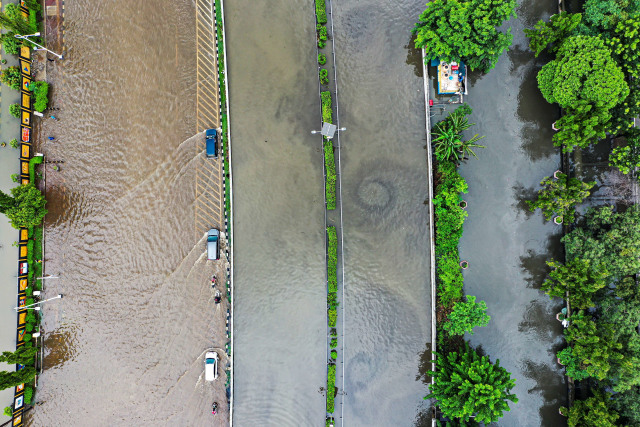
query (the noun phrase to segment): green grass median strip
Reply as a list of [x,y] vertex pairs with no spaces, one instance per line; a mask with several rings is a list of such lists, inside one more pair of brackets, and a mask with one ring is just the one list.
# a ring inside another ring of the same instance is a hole
[[323,147],[325,164],[326,176],[325,194],[328,211],[336,208],[336,182],[337,178],[336,173],[336,168],[334,154],[334,149],[331,140],[323,139]]

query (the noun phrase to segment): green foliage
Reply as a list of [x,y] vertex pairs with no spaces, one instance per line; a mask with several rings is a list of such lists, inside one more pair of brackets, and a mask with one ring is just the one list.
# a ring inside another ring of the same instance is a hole
[[640,207],[635,205],[623,212],[614,212],[613,207],[606,206],[591,209],[586,213],[584,226],[576,229],[567,234],[562,240],[565,245],[568,259],[579,258],[590,261],[592,265],[605,264],[612,278],[620,278],[634,274],[640,270]]
[[319,41],[327,41],[328,39],[328,34],[326,26],[318,24],[317,24],[316,28],[317,32],[317,36]]
[[327,19],[326,10],[325,0],[315,0],[316,17],[319,24],[323,24],[327,23]]
[[616,338],[613,325],[601,322],[596,323],[581,310],[577,314],[570,317],[570,325],[565,331],[565,338],[568,343],[573,344],[573,354],[580,363],[589,376],[593,377],[599,380],[604,380],[607,376],[613,364],[619,363],[624,359],[624,355],[621,353],[622,345]]
[[11,178],[14,183],[18,183],[20,179],[20,178],[19,174],[11,174]]
[[501,55],[512,43],[512,37],[510,27],[505,34],[497,30],[512,16],[516,16],[514,11],[516,0],[435,0],[427,4],[426,10],[421,14],[414,30],[417,35],[415,42],[416,48],[425,48],[427,59],[437,58],[449,62],[454,61],[458,62],[463,61],[473,70],[487,72],[494,67]]
[[493,365],[488,357],[480,355],[465,343],[464,348],[461,352],[451,352],[446,355],[436,355],[436,371],[427,372],[434,378],[434,384],[429,386],[431,394],[424,398],[436,398],[440,408],[445,416],[467,422],[475,415],[475,421],[487,423],[496,421],[502,416],[504,411],[509,411],[508,400],[516,404],[518,400],[510,391],[515,385],[515,379],[510,379],[510,373],[499,365],[499,359]]
[[35,183],[36,176],[35,175],[35,166],[44,162],[44,156],[37,155],[39,156],[37,156],[32,157],[29,161],[29,174],[30,182]]
[[24,5],[31,11],[39,12],[41,9],[40,3],[39,0],[22,0],[24,1]]
[[464,335],[466,331],[473,336],[473,327],[482,327],[487,326],[490,320],[490,316],[486,313],[487,307],[485,301],[476,302],[476,296],[466,296],[467,302],[460,301],[455,303],[453,307],[453,311],[449,314],[448,318],[449,322],[446,322],[443,327],[447,331],[452,335]]
[[457,251],[438,257],[436,261],[437,268],[438,296],[441,305],[445,307],[449,307],[454,303],[462,298],[463,280],[461,269],[459,265],[459,259]]
[[551,50],[554,51],[558,49],[560,44],[570,35],[574,32],[575,28],[579,25],[582,19],[582,15],[578,13],[571,14],[564,11],[559,14],[554,14],[548,23],[541,20],[535,25],[533,30],[527,29],[523,30],[526,36],[530,38],[530,48],[534,53],[536,57],[551,44],[552,46]]
[[31,404],[34,390],[33,387],[29,386],[26,386],[24,392],[24,402],[27,404]]
[[595,392],[593,397],[583,400],[576,400],[571,408],[561,407],[560,412],[569,417],[567,422],[569,427],[612,427],[617,426],[615,422],[619,417],[617,413],[610,406],[610,394],[604,394]]
[[19,142],[16,138],[14,138],[10,140],[9,145],[13,148],[19,148],[20,143]]
[[337,292],[337,239],[336,228],[330,225],[327,229],[327,235],[328,243],[327,248],[328,254],[327,258],[328,288],[329,293],[333,292]]
[[543,188],[539,191],[536,201],[526,201],[531,210],[541,209],[544,215],[546,220],[551,220],[554,215],[562,217],[564,222],[572,223],[575,218],[575,205],[581,203],[585,198],[589,196],[589,191],[595,184],[595,182],[583,182],[575,178],[568,178],[566,174],[559,173],[557,179],[550,177],[545,177],[540,183]]
[[18,229],[24,227],[29,227],[40,224],[48,211],[45,207],[46,201],[43,194],[31,183],[30,184],[18,186],[11,189],[12,197],[0,191],[0,212],[4,213],[10,220],[13,227]]
[[36,372],[35,368],[31,367],[26,367],[22,369],[14,372],[0,371],[0,390],[11,388],[21,384],[30,382],[35,378]]
[[319,76],[320,84],[325,85],[327,85],[329,82],[328,72],[326,69],[322,68],[319,71]]
[[19,19],[23,18],[22,17],[19,4],[13,3],[8,3],[5,7],[4,11],[7,17],[13,20]]
[[4,12],[0,12],[0,27],[18,34],[31,34],[31,27],[26,19],[20,15],[12,17],[8,13]]
[[35,33],[39,31],[36,13],[35,11],[31,10],[29,13],[28,18],[28,22],[30,27],[31,33]]
[[545,99],[550,103],[557,103],[564,108],[575,107],[578,101],[585,101],[598,107],[607,110],[615,106],[628,95],[629,89],[625,79],[624,74],[611,55],[611,50],[606,46],[601,38],[579,35],[567,38],[558,50],[557,58],[543,66],[537,77],[539,87]]
[[592,266],[590,261],[578,258],[574,258],[565,265],[554,261],[547,262],[548,266],[554,269],[550,273],[550,278],[545,281],[542,285],[542,290],[546,292],[550,297],[555,297],[566,298],[566,292],[569,292],[571,305],[576,308],[588,308],[596,305],[591,299],[594,293],[606,286],[606,280],[609,274],[604,265],[600,264]]
[[39,81],[31,84],[29,88],[33,91],[34,101],[33,109],[39,112],[43,112],[46,108],[48,104],[48,98],[49,84],[43,81]]
[[13,89],[20,90],[21,82],[21,76],[20,69],[16,66],[12,66],[2,70],[0,73],[0,81],[6,85]]
[[620,20],[625,20],[632,14],[640,11],[640,3],[636,0],[586,0],[583,7],[584,11],[584,19],[589,26],[596,32],[612,29]]
[[583,100],[579,100],[571,107],[566,108],[565,113],[561,118],[557,120],[555,126],[560,130],[553,135],[553,142],[555,146],[563,146],[563,152],[571,152],[576,147],[585,148],[601,139],[605,137],[607,131],[611,126],[611,121],[612,115],[609,110],[590,104]]
[[605,40],[606,45],[610,48],[616,61],[624,70],[629,75],[636,78],[640,78],[640,53],[638,44],[640,40],[640,15],[635,15],[617,23],[609,38]]
[[12,116],[19,119],[21,116],[21,106],[17,103],[13,104],[11,104],[9,108],[9,111]]
[[627,145],[615,147],[612,151],[609,157],[609,165],[618,168],[623,174],[629,174],[634,171],[635,168],[640,167],[640,129],[633,128],[629,130],[629,134],[627,137]]
[[337,351],[335,350],[331,350],[330,354],[332,359],[335,360],[337,359]]
[[640,82],[636,79],[629,81],[630,94],[623,101],[611,110],[612,118],[611,123],[609,127],[609,131],[615,134],[625,133],[633,129],[633,119],[636,117],[640,117]]
[[328,326],[330,327],[334,327],[336,326],[337,316],[337,310],[334,308],[329,308],[327,312],[328,314]]
[[332,99],[330,90],[321,92],[322,116],[322,121],[328,123],[332,123]]
[[324,166],[326,175],[325,194],[327,201],[327,209],[332,210],[336,208],[336,182],[337,178],[336,171],[336,163],[333,154],[333,144],[330,139],[323,138],[322,139],[322,146],[324,153]]
[[3,414],[8,417],[11,417],[13,412],[13,410],[11,406],[8,406],[4,408]]
[[325,64],[327,60],[325,55],[321,53],[319,54],[318,55],[318,61],[319,65],[325,65]]
[[23,42],[15,37],[16,32],[10,31],[10,32],[0,35],[0,43],[4,46],[5,52],[9,54],[18,55]]
[[624,392],[615,394],[610,402],[613,409],[620,415],[620,419],[617,425],[632,426],[636,426],[640,425],[640,387],[636,387]]
[[332,348],[336,348],[337,346],[337,338],[331,338],[330,343],[330,347]]
[[573,353],[572,347],[568,347],[557,353],[557,356],[560,362],[565,366],[566,370],[566,375],[574,380],[579,381],[583,380],[589,377],[589,374],[583,368],[582,370],[581,364],[577,357]]
[[37,353],[37,349],[33,348],[31,349],[27,349],[23,347],[19,347],[15,352],[11,352],[5,351],[0,356],[0,361],[9,364],[18,364],[27,366],[28,365],[30,366],[35,364],[34,359]]
[[335,385],[336,365],[332,364],[329,364],[327,368],[328,368],[327,390],[326,401],[326,407],[327,413],[334,413]]
[[470,140],[463,140],[462,133],[476,123],[469,123],[466,116],[471,113],[471,108],[463,106],[459,107],[442,121],[437,123],[431,130],[432,136],[432,140],[435,146],[434,150],[436,158],[440,161],[447,161],[454,162],[458,164],[470,155],[477,157],[471,148],[485,148],[481,145],[475,143],[483,138],[476,134]]

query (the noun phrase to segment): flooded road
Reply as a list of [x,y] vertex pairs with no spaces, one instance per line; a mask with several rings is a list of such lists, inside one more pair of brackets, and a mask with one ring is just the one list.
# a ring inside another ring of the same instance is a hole
[[235,328],[234,424],[241,426],[265,425],[296,426],[318,425],[324,422],[325,398],[318,390],[326,385],[326,288],[324,206],[321,144],[309,132],[319,126],[320,110],[317,89],[317,67],[314,44],[315,26],[312,3],[306,0],[276,0],[268,2],[235,0],[225,2],[230,93],[234,184]]
[[30,413],[30,425],[186,425],[211,425],[212,388],[203,381],[204,352],[212,343],[214,319],[224,319],[224,313],[215,310],[209,281],[214,265],[206,261],[204,235],[194,239],[194,160],[203,155],[196,150],[195,126],[195,8],[191,2],[156,1],[146,2],[80,0],[66,4],[65,60],[50,67],[47,79],[54,82],[51,96],[59,122],[45,121],[41,128],[39,149],[51,160],[63,160],[60,173],[47,169],[46,272],[62,278],[46,282],[45,298],[63,292],[65,299],[49,304],[44,311],[45,347],[44,374],[40,377],[37,395],[38,408]]
[[502,426],[560,426],[566,424],[566,419],[558,414],[558,408],[566,403],[566,388],[563,372],[554,355],[563,345],[561,324],[553,318],[560,309],[560,299],[552,301],[539,290],[547,273],[546,260],[560,256],[560,226],[545,222],[540,212],[532,214],[523,200],[533,200],[542,177],[549,176],[560,166],[559,149],[553,147],[551,125],[558,116],[558,109],[547,104],[537,88],[536,73],[545,61],[541,58],[536,59],[528,49],[528,41],[521,29],[531,27],[540,19],[547,19],[558,8],[554,2],[541,0],[533,2],[523,1],[517,9],[518,19],[511,21],[514,43],[510,51],[502,56],[495,69],[481,78],[471,76],[471,86],[467,100],[474,110],[469,121],[477,123],[471,131],[487,137],[479,142],[487,148],[475,150],[478,156],[460,167],[460,172],[469,183],[468,212],[460,247],[460,256],[471,265],[465,273],[465,292],[486,301],[491,319],[489,327],[478,328],[470,343],[482,346],[493,361],[497,358],[516,380],[516,386],[512,391],[520,400],[498,423]]
[[398,426],[414,425],[423,415],[426,386],[419,377],[420,360],[430,339],[430,303],[428,212],[428,173],[426,161],[424,99],[422,77],[415,72],[420,63],[419,52],[407,50],[411,28],[423,5],[412,1],[388,2],[377,0],[349,0],[334,3],[334,21],[340,102],[340,125],[348,128],[342,135],[342,204],[344,212],[345,316],[345,373],[344,424],[355,426],[391,425]]

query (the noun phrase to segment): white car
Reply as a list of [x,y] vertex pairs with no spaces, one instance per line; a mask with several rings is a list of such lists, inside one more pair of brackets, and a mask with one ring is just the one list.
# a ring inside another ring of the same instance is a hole
[[207,352],[205,356],[205,381],[212,381],[218,378],[218,356],[217,352]]

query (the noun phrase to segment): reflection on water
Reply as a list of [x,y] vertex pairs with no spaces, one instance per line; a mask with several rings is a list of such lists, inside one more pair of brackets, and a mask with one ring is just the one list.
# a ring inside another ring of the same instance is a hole
[[562,327],[554,318],[561,305],[559,299],[551,300],[539,290],[548,270],[546,261],[559,254],[559,227],[544,221],[539,211],[532,215],[524,201],[534,199],[540,181],[559,167],[559,149],[553,147],[551,124],[557,117],[556,109],[548,105],[539,93],[535,76],[544,61],[543,57],[536,59],[527,47],[528,41],[522,31],[523,27],[532,25],[540,19],[547,19],[557,6],[550,2],[523,2],[517,11],[519,19],[512,21],[514,45],[500,60],[495,69],[474,84],[467,99],[474,109],[472,121],[477,123],[472,132],[487,136],[482,143],[488,147],[478,151],[478,159],[472,159],[459,170],[469,183],[469,193],[465,198],[469,203],[469,215],[461,242],[461,257],[469,261],[471,267],[464,272],[466,291],[487,302],[488,312],[492,318],[489,326],[477,330],[470,340],[473,345],[480,344],[492,360],[498,359],[517,381],[513,391],[519,399],[498,423],[502,426],[564,425],[567,419],[558,415],[558,408],[566,403],[566,387],[561,366],[556,363],[555,354],[562,344]]

